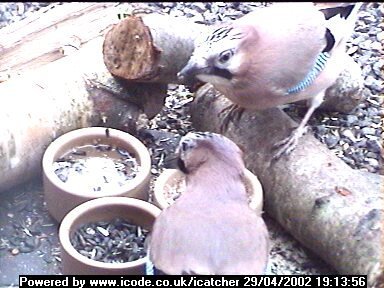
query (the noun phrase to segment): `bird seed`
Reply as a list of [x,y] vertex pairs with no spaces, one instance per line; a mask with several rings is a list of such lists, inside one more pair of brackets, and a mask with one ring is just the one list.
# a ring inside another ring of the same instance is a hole
[[144,245],[148,231],[140,226],[134,225],[120,218],[116,218],[110,221],[102,221],[89,223],[82,226],[71,235],[70,238],[71,243],[76,250],[82,255],[90,259],[107,263],[123,263],[137,260],[146,256],[146,248]]
[[124,149],[106,144],[95,143],[94,145],[87,145],[75,148],[65,154],[53,163],[54,172],[61,181],[78,189],[82,189],[87,191],[104,192],[107,190],[112,191],[124,185],[128,181],[136,177],[139,167],[135,155]]

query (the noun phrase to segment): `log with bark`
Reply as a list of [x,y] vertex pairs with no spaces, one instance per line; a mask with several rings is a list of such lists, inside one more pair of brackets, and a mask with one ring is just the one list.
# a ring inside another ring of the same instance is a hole
[[[104,35],[111,25],[117,22],[117,11],[114,3],[69,3],[6,27],[0,31],[0,48],[1,52],[0,63],[0,73],[7,74],[0,85],[0,94],[3,100],[3,104],[0,109],[0,120],[2,124],[0,143],[0,192],[30,179],[40,172],[40,161],[44,150],[52,140],[64,133],[77,128],[98,125],[113,127],[134,133],[138,127],[143,126],[146,119],[154,117],[162,108],[167,92],[167,85],[160,83],[131,83],[111,77],[103,62],[102,50]],[[166,47],[166,38],[158,38],[153,30],[152,35],[158,48],[160,59],[167,59],[167,67],[171,68],[174,54],[182,52],[182,62],[186,63],[193,48],[191,35],[180,40],[180,51],[169,53],[173,38]],[[144,15],[145,21],[154,27],[158,18]],[[166,23],[178,24],[179,19],[186,29],[185,19],[180,18],[175,22],[171,20]],[[64,53],[68,47],[76,47],[69,53]],[[164,27],[158,35],[164,35],[166,30]],[[135,57],[136,63],[140,63],[143,59]],[[166,65],[160,61],[155,64]],[[132,11],[138,6],[132,5]],[[167,35],[173,34],[170,29]],[[162,77],[168,73],[161,73]],[[185,39],[189,40],[183,44]]]
[[[352,169],[328,150],[326,146],[319,142],[310,134],[305,135],[299,142],[298,147],[289,155],[272,162],[272,145],[287,136],[297,124],[278,108],[274,108],[258,112],[246,110],[240,118],[229,122],[228,129],[223,134],[233,140],[243,148],[246,166],[258,176],[263,186],[266,212],[274,218],[288,231],[304,245],[313,251],[342,274],[367,274],[370,285],[382,285],[383,268],[382,259],[382,238],[383,196],[381,189],[384,177]],[[223,109],[231,103],[210,85],[206,85],[198,90],[191,110],[193,123],[197,130],[219,132],[224,115]]]

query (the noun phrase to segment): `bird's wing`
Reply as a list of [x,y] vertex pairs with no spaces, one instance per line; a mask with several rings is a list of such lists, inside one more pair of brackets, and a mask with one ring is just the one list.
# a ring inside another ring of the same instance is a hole
[[268,245],[268,234],[263,220],[247,207],[228,205],[224,207],[212,205],[212,212],[204,214],[198,208],[194,211],[169,210],[158,218],[158,222],[153,231],[151,245],[151,258],[156,267],[168,274],[198,274],[202,275],[223,274],[260,274],[264,272],[269,250]]
[[355,26],[355,23],[357,19],[357,13],[361,7],[362,3],[329,3],[325,2],[323,3],[316,3],[315,6],[323,13],[326,20],[327,33],[327,38],[328,42],[334,42],[334,46],[339,46],[340,43],[344,43],[350,36]]

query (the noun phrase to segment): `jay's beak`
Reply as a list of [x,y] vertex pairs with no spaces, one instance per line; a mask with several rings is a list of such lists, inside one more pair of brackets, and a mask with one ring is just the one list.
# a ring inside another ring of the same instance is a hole
[[188,85],[195,84],[198,80],[197,75],[211,74],[212,72],[212,68],[208,66],[203,67],[194,62],[190,60],[187,64],[177,75],[178,79],[184,83]]
[[197,79],[204,82],[210,82],[214,81],[214,78],[223,78],[229,80],[231,80],[233,76],[231,72],[226,69],[219,68],[214,66],[213,64],[209,63],[203,66],[196,63],[190,60],[187,64],[177,75],[179,80],[188,85],[197,81]]

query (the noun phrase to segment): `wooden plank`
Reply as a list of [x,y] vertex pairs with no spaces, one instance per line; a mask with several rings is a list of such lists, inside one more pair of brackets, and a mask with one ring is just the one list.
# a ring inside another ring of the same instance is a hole
[[32,70],[63,57],[72,50],[76,50],[86,43],[95,38],[104,34],[111,25],[119,21],[117,16],[118,10],[116,7],[119,3],[66,3],[46,12],[45,11],[39,12],[21,21],[0,29],[0,73],[8,73],[12,75],[19,74],[23,71]]

